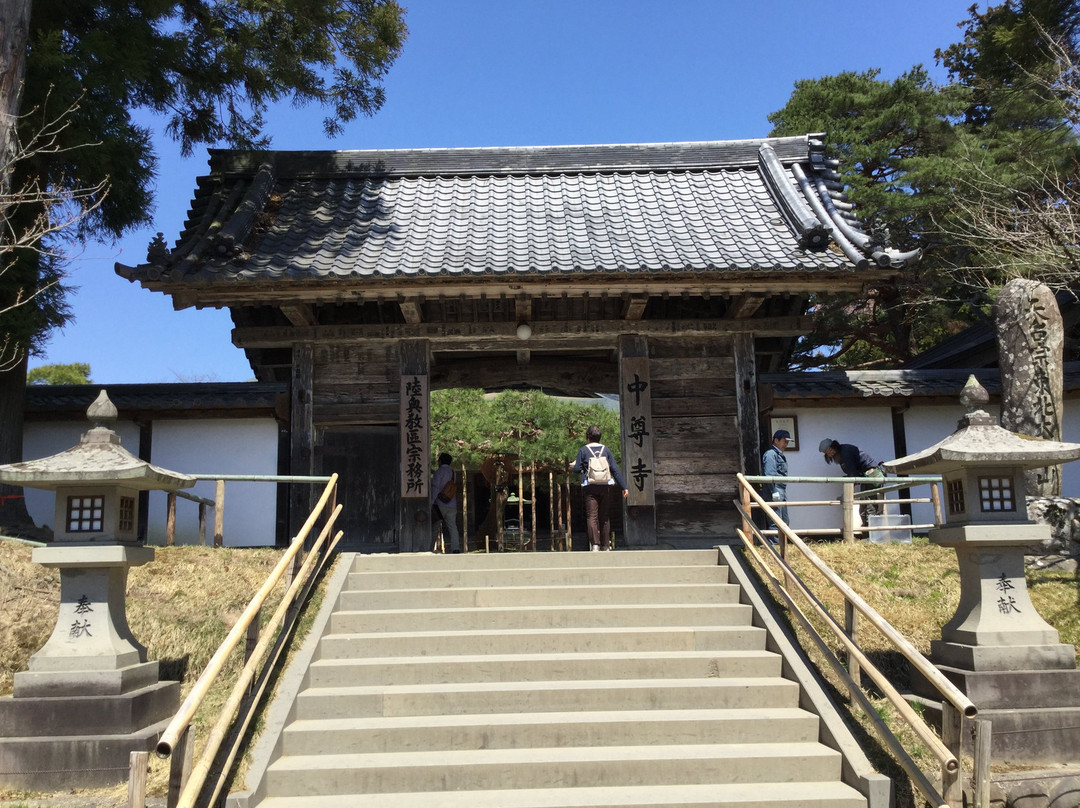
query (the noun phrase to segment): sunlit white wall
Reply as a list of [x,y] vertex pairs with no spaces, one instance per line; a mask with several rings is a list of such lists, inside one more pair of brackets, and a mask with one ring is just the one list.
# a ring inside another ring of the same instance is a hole
[[[153,433],[153,464],[178,472],[196,474],[236,474],[273,475],[277,473],[278,427],[273,419],[194,419],[155,421]],[[223,537],[225,546],[272,546],[275,540],[276,518],[276,484],[271,482],[226,482]],[[177,499],[176,541],[179,545],[198,542],[198,507],[196,503]],[[162,492],[151,492],[148,519],[148,544],[163,544],[166,529],[167,496]],[[215,494],[215,482],[208,480],[199,482],[187,491],[213,501]],[[213,521],[208,515],[207,544],[213,541]]]

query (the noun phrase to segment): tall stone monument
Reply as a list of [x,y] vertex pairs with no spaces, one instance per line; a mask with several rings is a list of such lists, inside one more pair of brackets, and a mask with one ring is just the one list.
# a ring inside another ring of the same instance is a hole
[[[995,305],[995,329],[998,346],[1001,387],[1000,419],[1002,428],[1012,432],[1053,441],[1061,440],[1063,409],[1063,354],[1064,332],[1061,314],[1054,295],[1043,283],[1025,279],[1014,279],[1004,286]],[[1026,494],[1039,497],[1056,497],[1061,495],[1061,466],[1052,465],[1025,470]]]
[[34,550],[33,561],[60,570],[60,609],[51,638],[29,661],[29,670],[15,674],[13,697],[0,700],[0,785],[12,788],[44,790],[112,785],[128,778],[130,751],[152,751],[161,732],[179,705],[179,682],[159,682],[157,661],[148,661],[146,650],[133,636],[126,618],[126,585],[128,569],[152,561],[156,552],[138,541],[138,492],[146,490],[173,490],[192,486],[196,479],[147,464],[120,446],[120,438],[110,427],[118,412],[103,390],[86,413],[93,424],[77,446],[53,456],[0,467],[0,482],[56,491],[54,543]]

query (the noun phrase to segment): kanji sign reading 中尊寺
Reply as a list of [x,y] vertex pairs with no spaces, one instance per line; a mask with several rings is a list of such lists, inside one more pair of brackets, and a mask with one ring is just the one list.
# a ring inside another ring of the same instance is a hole
[[623,388],[620,392],[622,415],[623,470],[629,492],[627,502],[629,506],[646,506],[654,504],[654,485],[651,394],[648,356],[636,357],[624,356],[621,361],[621,376]]
[[402,497],[426,497],[428,492],[428,391],[428,376],[420,374],[406,374],[401,377],[401,427]]

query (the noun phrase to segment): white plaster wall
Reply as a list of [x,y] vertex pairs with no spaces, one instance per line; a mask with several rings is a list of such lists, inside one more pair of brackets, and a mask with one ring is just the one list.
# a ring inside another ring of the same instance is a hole
[[[876,460],[888,460],[893,458],[893,446],[891,412],[888,407],[830,408],[776,408],[774,416],[793,415],[797,417],[799,451],[787,451],[790,477],[841,477],[843,473],[838,466],[827,464],[818,447],[821,440],[827,438],[856,445]],[[836,528],[840,527],[838,506],[802,506],[789,508],[789,521],[795,529]],[[796,483],[788,486],[788,499],[794,501],[840,500],[841,483]]]
[[[273,419],[191,419],[154,422],[152,453],[154,464],[178,472],[189,473],[277,475],[278,427]],[[275,539],[277,482],[225,482],[225,498],[223,538],[225,546],[273,546]],[[198,542],[198,505],[178,498],[176,538],[177,544],[192,544]],[[166,524],[167,498],[164,492],[151,492],[148,519],[148,544],[163,544]],[[186,492],[214,500],[215,482],[208,480],[199,482]],[[213,522],[208,513],[207,544],[213,541]]]
[[[1066,399],[1064,406],[1063,429],[1062,438],[1063,442],[1080,443],[1080,399]],[[1080,498],[1080,459],[1063,465],[1062,472],[1062,496]]]
[[[82,435],[92,426],[87,420],[79,422],[26,422],[23,434],[23,460],[36,460],[66,451],[79,443]],[[24,488],[24,495],[29,514],[36,525],[54,528],[55,493],[47,490]],[[139,427],[132,422],[118,421],[111,427],[121,437],[121,446],[137,457],[139,453]]]

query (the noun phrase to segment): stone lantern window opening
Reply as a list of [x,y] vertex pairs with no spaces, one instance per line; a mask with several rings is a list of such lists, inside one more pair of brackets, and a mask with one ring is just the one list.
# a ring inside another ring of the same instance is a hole
[[67,501],[67,524],[69,533],[99,533],[104,530],[105,496],[68,496]]
[[118,529],[120,532],[127,533],[134,532],[135,528],[136,510],[136,498],[129,496],[122,496],[119,500]]
[[978,481],[979,487],[980,507],[983,512],[1016,512],[1016,503],[1014,495],[1013,481],[1011,477],[979,476]]
[[950,515],[956,515],[966,513],[964,485],[962,479],[953,479],[946,482],[946,490],[948,511]]

